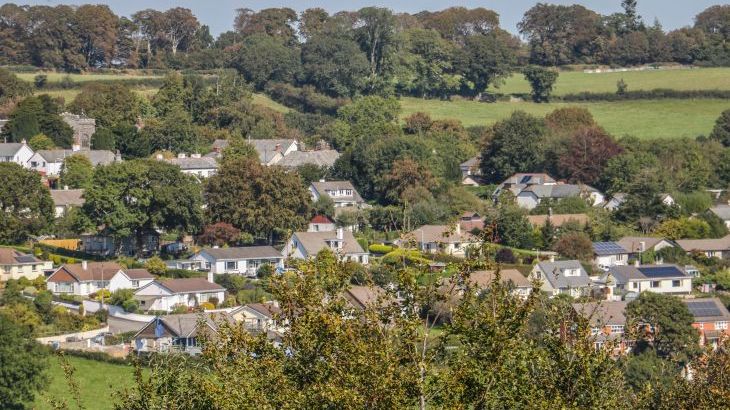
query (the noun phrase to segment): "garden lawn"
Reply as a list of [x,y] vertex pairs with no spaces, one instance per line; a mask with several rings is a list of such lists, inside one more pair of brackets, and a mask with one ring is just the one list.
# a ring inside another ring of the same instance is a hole
[[[112,409],[113,393],[125,387],[131,387],[134,383],[134,368],[130,365],[118,365],[70,356],[66,356],[69,362],[76,369],[74,375],[79,385],[82,404],[88,410]],[[40,410],[53,408],[49,405],[48,399],[66,400],[70,408],[75,408],[74,400],[69,390],[65,375],[56,356],[49,357],[47,375],[49,379],[48,383],[41,393],[37,394],[33,407]]]
[[521,110],[537,116],[543,116],[557,108],[572,106],[586,107],[593,115],[596,121],[610,133],[618,137],[629,135],[644,139],[653,138],[666,138],[695,137],[709,134],[721,112],[730,108],[730,100],[711,99],[683,100],[673,99],[580,103],[557,103],[537,104],[530,102],[508,102],[484,103],[461,99],[451,101],[429,100],[414,98],[401,98],[402,118],[416,112],[421,111],[430,114],[433,119],[458,119],[466,126],[490,125],[511,115],[513,111]]
[[[581,71],[573,71],[561,72],[554,88],[554,95],[560,95],[584,92],[615,92],[617,88],[617,83],[621,78],[628,86],[628,90],[649,90],[661,88],[679,90],[730,90],[730,68],[702,68],[688,69],[635,71],[612,73],[585,73]],[[506,94],[526,94],[530,92],[530,87],[523,75],[516,73],[505,81],[503,85],[498,88],[491,87],[490,91]]]

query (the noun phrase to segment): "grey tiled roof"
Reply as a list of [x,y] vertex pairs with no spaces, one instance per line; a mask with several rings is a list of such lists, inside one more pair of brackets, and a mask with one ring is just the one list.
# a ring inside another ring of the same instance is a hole
[[295,151],[283,157],[276,165],[291,168],[295,168],[305,164],[311,164],[321,166],[332,167],[341,154],[335,150],[321,150],[317,151]]
[[[585,287],[590,285],[590,279],[587,273],[578,260],[567,260],[565,261],[545,262],[541,262],[537,265],[543,273],[546,279],[554,289],[571,288],[578,288]],[[567,269],[579,269],[580,272],[579,276],[566,276],[563,272]]]
[[83,197],[84,189],[63,189],[59,190],[51,190],[50,193],[55,206],[82,206],[85,202]]
[[[671,265],[642,265],[637,267],[632,265],[619,265],[610,267],[608,271],[601,276],[601,280],[604,282],[609,274],[613,276],[617,284],[625,284],[630,280],[670,279],[681,278],[687,278],[689,277],[683,269],[676,265]],[[662,270],[661,275],[657,276],[653,276],[644,272],[652,270]]]
[[[314,256],[323,249],[328,248],[327,240],[335,240],[338,233],[334,231],[328,232],[324,232],[297,232],[293,234],[297,239],[305,250],[308,256]],[[343,246],[341,250],[344,254],[362,254],[366,253],[349,230],[343,230]]]
[[0,143],[0,156],[13,156],[20,150],[23,145],[22,143]]
[[63,162],[65,158],[75,155],[80,155],[86,157],[91,162],[93,166],[104,165],[110,164],[116,160],[116,156],[113,152],[106,150],[82,150],[78,151],[66,150],[40,150],[36,152],[41,155],[48,163],[58,163]]
[[217,260],[228,260],[251,259],[268,259],[281,258],[283,254],[271,246],[251,246],[247,247],[212,248],[210,248],[201,250],[201,253],[205,253]]
[[218,163],[215,158],[207,157],[195,158],[189,157],[184,158],[173,158],[166,161],[172,164],[179,166],[183,170],[208,169],[218,169]]
[[710,208],[711,211],[721,219],[725,221],[726,221],[730,220],[730,205],[720,205]]
[[326,191],[339,190],[351,190],[354,194],[351,196],[342,196],[332,199],[341,201],[344,200],[358,202],[364,202],[362,198],[353,185],[350,181],[316,181],[312,182],[312,186],[317,192],[320,195],[326,194]]

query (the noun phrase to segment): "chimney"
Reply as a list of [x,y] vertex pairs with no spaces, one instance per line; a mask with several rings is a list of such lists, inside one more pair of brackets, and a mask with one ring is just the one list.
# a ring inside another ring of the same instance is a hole
[[186,158],[186,154],[184,153],[179,153],[177,156],[177,158],[182,159]]
[[342,227],[338,227],[336,233],[337,231],[337,239],[339,240],[343,240],[344,238],[344,228]]
[[275,147],[274,151],[277,152],[281,152],[281,144],[277,143],[275,146]]
[[637,258],[634,262],[634,266],[637,267],[641,266],[640,265],[640,262]]
[[88,266],[88,264],[86,260],[82,260],[81,265],[83,270],[87,270]]
[[208,282],[212,283],[216,283],[214,281],[214,274],[210,270],[207,274],[207,278]]
[[553,253],[552,252],[549,256],[549,260],[552,264],[553,263],[555,262],[555,254]]
[[81,150],[81,146],[78,144],[73,144],[72,146],[72,150],[73,152],[77,152]]
[[164,158],[162,154],[158,153],[157,155],[156,153],[156,159],[159,160],[163,160],[163,158]]
[[26,145],[27,145],[27,143],[26,139],[22,139],[21,142],[21,144]]
[[552,217],[553,216],[553,212],[552,207],[549,207],[548,212],[548,216]]
[[70,188],[66,185],[64,185],[63,188],[63,190],[67,190]]
[[201,154],[199,153],[195,153],[190,155],[190,158],[201,158]]
[[461,235],[461,227],[460,223],[457,223],[455,228],[455,232],[457,235]]
[[321,178],[320,180],[319,178],[319,182],[326,182],[326,179],[325,178]]

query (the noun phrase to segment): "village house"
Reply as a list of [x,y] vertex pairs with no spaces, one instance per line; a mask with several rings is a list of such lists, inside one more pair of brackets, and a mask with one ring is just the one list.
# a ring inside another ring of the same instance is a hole
[[362,248],[355,238],[352,232],[348,231],[343,228],[339,228],[335,231],[323,232],[295,232],[287,242],[283,252],[284,257],[299,259],[307,259],[315,257],[322,249],[330,249],[342,259],[361,263],[362,264],[368,264],[369,260],[369,253]]
[[80,250],[85,253],[97,256],[109,257],[118,255],[135,256],[139,254],[145,256],[149,256],[157,252],[160,246],[160,234],[155,231],[149,231],[143,234],[139,242],[135,236],[125,237],[118,241],[112,236],[101,234],[84,234],[80,236],[81,243]]
[[730,203],[728,204],[723,204],[715,206],[710,208],[710,211],[723,221],[726,227],[730,229]]
[[65,217],[71,208],[81,208],[85,202],[83,197],[84,193],[84,189],[68,189],[68,187],[64,187],[64,189],[54,190],[50,190],[51,197],[54,203],[55,212],[54,213],[56,218]]
[[469,211],[463,213],[460,217],[458,222],[462,231],[464,232],[468,232],[483,231],[485,224],[485,219],[476,212],[467,212]]
[[[500,283],[510,288],[512,293],[524,299],[528,297],[532,291],[532,284],[528,278],[524,276],[521,272],[515,269],[502,269],[499,271]],[[492,270],[473,271],[467,280],[478,289],[486,289],[490,287],[494,281],[496,276],[496,271]]]
[[424,225],[406,234],[399,242],[404,243],[413,242],[422,252],[431,253],[442,253],[455,256],[466,256],[468,250],[470,246],[478,245],[480,239],[469,232],[462,231],[460,223],[452,225]]
[[308,232],[328,232],[335,231],[337,228],[335,223],[331,219],[326,216],[322,215],[315,215],[310,222],[308,226]]
[[188,308],[194,308],[205,302],[216,304],[223,301],[225,296],[225,289],[219,285],[213,282],[212,273],[209,273],[207,281],[205,278],[193,278],[158,280],[153,281],[145,286],[138,289],[135,293],[134,298],[139,301],[141,310],[150,311],[164,311],[169,312],[179,306],[184,306]]
[[[622,204],[626,201],[627,194],[623,193],[614,193],[610,199],[603,204],[603,208],[610,211],[615,211],[619,209]],[[676,206],[676,201],[670,194],[664,193],[659,195],[661,203],[666,206]]]
[[304,165],[310,164],[322,168],[331,168],[340,156],[338,151],[330,149],[322,149],[324,150],[304,151],[295,151],[290,154],[283,157],[283,158],[275,164],[292,170]]
[[460,168],[462,175],[462,185],[477,187],[483,185],[484,181],[482,177],[482,173],[480,167],[481,158],[479,156],[475,156],[460,164]]
[[12,248],[0,248],[0,283],[12,279],[16,280],[22,278],[33,280],[39,277],[43,277],[45,272],[54,269],[51,261],[43,261],[30,254],[24,254]]
[[24,139],[21,143],[0,143],[0,162],[12,162],[27,168],[30,167],[29,160],[33,157],[34,153],[32,149],[27,144]]
[[547,224],[548,220],[552,226],[556,228],[559,228],[567,224],[573,224],[583,226],[589,223],[590,220],[587,214],[580,213],[582,214],[555,214],[533,215],[527,215],[528,222],[534,227],[539,228],[543,227]]
[[493,198],[496,200],[505,190],[509,190],[516,197],[521,191],[530,186],[535,185],[542,185],[547,186],[552,185],[556,185],[557,181],[547,174],[543,173],[516,173],[504,181],[498,186],[493,194]]
[[592,336],[596,338],[594,343],[596,348],[600,348],[609,341],[616,344],[614,355],[622,355],[628,352],[632,345],[631,341],[626,340],[626,325],[625,308],[629,302],[625,301],[600,301],[602,302],[576,303],[572,304],[574,311],[579,315],[589,320]]
[[176,158],[165,160],[169,163],[178,166],[184,174],[192,175],[200,180],[211,177],[217,173],[218,167],[218,163],[215,158],[207,157],[203,157],[199,154],[192,154],[189,156],[181,152]]
[[319,180],[310,184],[309,190],[312,197],[312,201],[315,202],[325,195],[331,198],[334,203],[335,208],[346,207],[359,207],[364,206],[365,202],[350,181],[331,181]]
[[594,242],[593,245],[594,257],[592,263],[596,266],[603,270],[606,270],[613,266],[620,265],[628,265],[629,253],[626,249],[616,242]]
[[668,264],[666,265],[639,265],[613,266],[599,278],[599,282],[605,285],[609,292],[609,297],[615,296],[620,297],[631,291],[637,294],[646,291],[676,295],[689,295],[692,290],[692,278],[680,266]]
[[353,285],[343,291],[342,295],[352,308],[362,311],[368,308],[378,308],[386,306],[395,300],[382,288],[377,286],[361,286]]
[[579,197],[584,199],[592,206],[596,206],[603,203],[605,199],[602,193],[596,189],[587,185],[561,184],[552,184],[548,185],[532,185],[528,186],[518,193],[516,197],[516,201],[519,206],[528,210],[536,208],[542,201],[549,200],[558,201],[566,198],[575,197]]
[[541,281],[541,291],[545,292],[552,296],[556,296],[560,294],[566,294],[572,297],[579,297],[589,293],[591,286],[591,280],[587,273],[579,261],[575,260],[566,260],[562,261],[543,261],[535,265],[528,277],[529,281]]
[[221,320],[232,320],[224,313],[185,313],[160,316],[156,317],[148,323],[133,336],[135,343],[135,350],[138,354],[151,352],[160,353],[184,353],[197,356],[201,351],[200,340],[202,336],[213,337],[218,333],[218,326]]
[[[285,156],[299,150],[300,145],[298,141],[291,139],[248,139],[247,142],[253,146],[259,157],[261,164],[269,166],[277,164]],[[228,140],[218,139],[212,143],[212,152],[205,157],[220,158],[223,152],[230,144]]]
[[122,161],[121,155],[112,152],[107,150],[86,150],[76,151],[64,149],[54,149],[52,150],[40,150],[34,153],[28,161],[29,167],[34,170],[47,177],[57,177],[60,175],[65,159],[74,155],[79,155],[87,158],[91,163],[93,167],[109,164]]
[[700,332],[700,344],[705,345],[709,344],[716,348],[721,339],[730,336],[730,329],[727,327],[730,322],[730,313],[719,298],[704,298],[700,299],[687,299],[683,300],[694,317],[694,322],[692,326]]
[[730,258],[730,235],[724,236],[726,237],[715,239],[705,239],[683,240],[675,240],[678,246],[688,253],[700,253],[705,255],[706,257],[711,258],[725,259]]
[[186,270],[194,271],[203,269],[203,262],[198,260],[184,259],[175,259],[171,260],[165,260],[165,262],[167,269]]
[[283,269],[283,262],[284,258],[280,252],[271,246],[250,246],[248,247],[207,248],[200,251],[193,256],[190,260],[199,262],[202,268],[209,271],[214,274],[227,274],[242,275],[252,277],[256,277],[259,268],[265,265],[269,265],[273,268],[278,270]]
[[667,239],[658,237],[624,237],[616,242],[622,247],[628,251],[630,259],[636,259],[640,258],[642,253],[649,251],[656,252],[662,249],[670,247],[676,247],[675,243]]
[[261,303],[250,303],[235,309],[230,312],[230,316],[238,323],[242,323],[245,329],[252,333],[271,332],[269,331],[279,332],[283,332],[285,328],[277,323],[276,316],[281,311],[276,301],[270,301]]
[[65,264],[53,272],[47,279],[47,289],[55,294],[68,294],[76,296],[87,296],[103,289],[113,292],[120,289],[136,289],[146,286],[154,280],[154,276],[144,269],[123,269],[117,262],[91,262],[83,261],[77,264]]

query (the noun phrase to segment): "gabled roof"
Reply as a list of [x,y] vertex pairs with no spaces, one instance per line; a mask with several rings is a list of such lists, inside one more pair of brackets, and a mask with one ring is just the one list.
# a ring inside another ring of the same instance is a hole
[[278,162],[275,164],[284,167],[295,168],[305,164],[311,164],[322,167],[332,167],[341,154],[335,150],[319,150],[317,151],[295,151],[285,156]]
[[610,267],[608,271],[601,276],[604,280],[610,273],[615,279],[617,284],[625,284],[630,280],[686,279],[690,277],[683,269],[677,265],[665,264],[667,265],[642,265],[638,266],[628,265],[619,265]]
[[730,205],[718,205],[711,208],[710,207],[710,211],[714,213],[717,216],[724,221],[730,221]]
[[66,272],[78,282],[93,281],[106,281],[111,280],[114,275],[122,269],[118,263],[114,262],[87,262],[87,266],[85,270],[82,263],[74,264],[66,264],[62,266],[55,272],[49,276],[48,281],[54,282],[53,279],[57,272],[62,271]]
[[327,216],[323,215],[316,215],[311,219],[310,223],[313,224],[333,224],[334,222],[330,220]]
[[38,150],[36,153],[43,157],[48,163],[61,163],[67,158],[74,155],[80,155],[86,157],[91,162],[93,166],[106,165],[114,162],[117,158],[113,152],[106,150],[79,150],[81,151],[66,150],[60,149],[62,150]]
[[730,313],[720,299],[716,298],[703,298],[699,299],[684,299],[682,300],[686,305],[695,318],[695,322],[730,321]]
[[[292,235],[297,239],[304,249],[307,255],[304,256],[314,256],[319,253],[323,248],[332,249],[328,246],[327,241],[332,241],[337,240],[337,231],[325,231],[323,232],[296,232]],[[364,251],[351,232],[347,230],[343,230],[343,242],[342,249],[332,250],[336,252],[341,252],[345,254],[364,254],[368,252]]]
[[316,181],[311,183],[312,188],[320,195],[326,194],[328,190],[329,191],[347,190],[351,190],[353,194],[351,196],[347,196],[333,197],[332,199],[336,201],[344,198],[359,203],[364,202],[362,198],[353,185],[350,181]]
[[186,313],[184,314],[174,314],[156,317],[135,334],[134,338],[142,337],[143,338],[156,338],[155,329],[159,320],[163,328],[163,332],[162,337],[179,337],[184,338],[197,336],[200,332],[200,324],[217,333],[218,325],[217,320],[231,320],[227,314],[221,313]]
[[596,189],[587,185],[561,184],[556,184],[552,185],[529,185],[523,189],[522,189],[520,193],[524,192],[531,193],[540,198],[552,198],[559,199],[579,196],[583,193],[598,192]]
[[688,252],[695,251],[726,251],[730,249],[730,235],[724,236],[726,237],[715,239],[680,240],[674,241],[684,250]]
[[133,280],[151,279],[155,279],[155,276],[150,273],[147,269],[126,269],[128,270],[123,270],[124,274],[129,278]]
[[383,305],[389,298],[385,290],[377,286],[352,286],[344,291],[343,295],[353,307],[360,309],[364,309],[368,307],[377,307],[377,305]]
[[180,279],[172,279],[158,280],[152,283],[156,283],[173,293],[213,292],[224,291],[226,290],[219,285],[211,282],[204,278],[184,278]]
[[5,157],[11,157],[16,155],[17,153],[25,144],[21,143],[0,143],[0,156]]
[[[515,269],[500,269],[500,282],[504,284],[510,283],[519,288],[531,288],[532,286],[530,281],[519,271]],[[481,271],[477,271],[470,274],[469,281],[476,286],[482,288],[489,287],[494,280],[496,273],[494,270],[485,270]]]
[[663,238],[651,237],[622,237],[617,243],[625,249],[631,253],[642,252],[641,245],[642,241],[644,243],[644,247],[643,251],[652,250],[658,243],[667,240]]
[[[567,288],[578,288],[585,287],[590,285],[590,279],[587,273],[579,261],[575,260],[567,260],[563,261],[548,262],[548,261],[539,262],[537,266],[544,274],[545,279],[549,282],[552,287],[556,289]],[[578,269],[579,271],[579,276],[565,276],[564,271]]]
[[266,302],[262,303],[250,303],[244,306],[270,319],[273,319],[274,315],[278,314],[281,310],[277,304],[273,302]]
[[591,327],[600,327],[614,325],[626,325],[625,308],[629,302],[625,301],[602,301],[600,302],[576,303],[572,304],[574,310],[579,314],[588,319]]
[[24,254],[14,249],[10,248],[0,248],[0,265],[16,265],[29,264],[42,263],[42,261],[38,259],[34,256],[30,254]]
[[454,226],[446,225],[424,225],[414,230],[407,234],[413,237],[417,242],[430,243],[469,243],[477,241],[479,239],[467,231],[461,230],[461,233],[457,233]]
[[59,190],[50,190],[50,193],[55,206],[82,206],[85,201],[83,197],[84,189],[63,189]]
[[188,170],[211,169],[218,169],[218,163],[215,158],[207,157],[194,158],[192,157],[188,157],[184,158],[173,158],[166,161],[171,164],[176,165],[182,170]]
[[481,158],[478,156],[476,156],[471,158],[460,164],[460,167],[465,168],[471,168],[478,167],[480,164]]
[[217,260],[230,260],[253,259],[275,259],[282,258],[281,252],[280,252],[271,246],[251,246],[247,247],[210,248],[203,249],[199,252],[205,253]]
[[537,184],[553,184],[557,181],[549,175],[545,173],[516,173],[510,177],[505,180],[501,185],[509,184],[513,185],[518,184],[524,185]]

